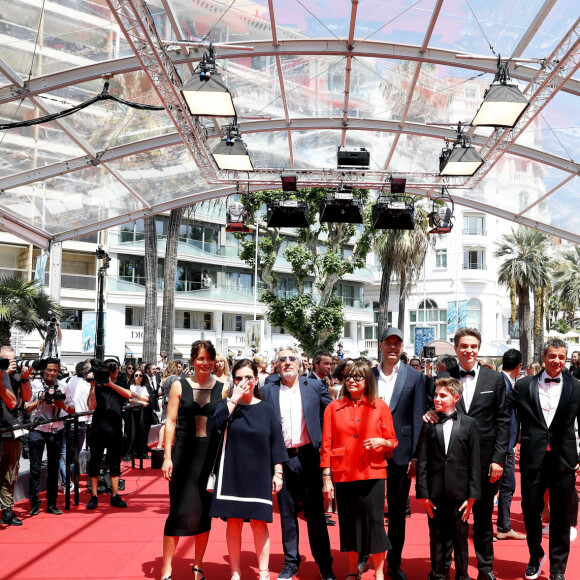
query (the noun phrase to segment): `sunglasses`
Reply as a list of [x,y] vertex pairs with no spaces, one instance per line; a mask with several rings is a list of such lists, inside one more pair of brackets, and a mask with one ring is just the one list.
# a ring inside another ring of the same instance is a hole
[[126,369],[129,370],[133,370],[136,368],[132,366],[127,366]]
[[134,378],[143,378],[144,375],[140,374],[136,374],[135,373]]
[[355,375],[347,374],[345,375],[344,376],[344,380],[347,381],[352,379],[354,381],[358,383],[362,381],[366,378],[360,375]]
[[283,363],[287,361],[288,360],[291,362],[295,362],[297,359],[297,357],[295,356],[281,356],[279,359],[279,361]]

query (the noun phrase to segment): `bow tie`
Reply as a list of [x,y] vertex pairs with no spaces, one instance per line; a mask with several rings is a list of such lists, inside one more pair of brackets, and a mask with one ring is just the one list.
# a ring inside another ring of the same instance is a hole
[[475,370],[468,371],[460,370],[460,377],[463,378],[467,376],[475,377]]
[[439,417],[439,423],[443,424],[447,421],[450,420],[455,421],[457,418],[457,411],[452,412],[454,413],[449,414],[445,414],[441,412],[438,413]]
[[560,378],[554,378],[546,377],[544,381],[546,384],[549,383],[560,383]]

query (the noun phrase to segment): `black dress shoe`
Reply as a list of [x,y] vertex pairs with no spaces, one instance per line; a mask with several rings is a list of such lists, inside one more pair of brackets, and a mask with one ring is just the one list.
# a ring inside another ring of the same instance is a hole
[[537,579],[540,575],[542,571],[542,567],[546,559],[546,555],[544,555],[541,560],[530,560],[526,569],[524,577],[527,580],[533,580]]
[[15,526],[22,526],[22,521],[14,513],[11,509],[2,510],[2,523],[6,525]]
[[480,572],[477,577],[477,580],[496,580],[496,578],[493,572]]
[[54,506],[48,506],[46,512],[47,510],[47,513],[55,515],[62,515],[63,513],[60,509],[53,505]]
[[393,578],[395,580],[407,580],[406,574],[403,571],[400,566],[398,567],[391,567],[389,564],[387,567],[387,574]]
[[336,577],[332,569],[332,567],[321,566],[320,568],[320,572],[321,580],[336,580]]
[[330,515],[326,514],[325,513],[327,527],[328,526],[334,526],[336,525],[336,521],[333,520]]
[[556,574],[550,574],[550,580],[565,580],[564,574],[558,573],[554,573]]
[[31,508],[30,512],[30,516],[35,516],[39,515],[39,506],[35,506]]

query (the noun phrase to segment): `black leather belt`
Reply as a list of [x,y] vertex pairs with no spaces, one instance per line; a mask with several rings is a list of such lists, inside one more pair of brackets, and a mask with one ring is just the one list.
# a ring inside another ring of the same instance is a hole
[[312,446],[312,444],[305,444],[305,445],[298,447],[291,448],[287,448],[287,452],[290,459],[291,458],[298,456],[300,452],[304,451],[308,448]]

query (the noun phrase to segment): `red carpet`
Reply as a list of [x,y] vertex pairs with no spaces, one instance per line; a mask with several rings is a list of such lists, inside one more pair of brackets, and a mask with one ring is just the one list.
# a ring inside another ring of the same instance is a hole
[[[84,508],[89,496],[85,490],[81,494],[81,504],[60,516],[46,514],[43,500],[41,515],[30,518],[28,502],[17,504],[15,511],[25,521],[22,527],[0,526],[0,578],[13,580],[92,579],[127,579],[160,578],[163,525],[168,508],[167,483],[162,479],[160,470],[151,470],[147,460],[145,470],[125,470],[126,488],[124,497],[130,506],[124,510],[110,508],[108,496],[100,496],[100,506],[92,513]],[[421,504],[412,498],[412,516],[408,521],[403,567],[410,580],[425,579],[429,571],[428,536],[426,518]],[[523,575],[528,555],[525,541],[504,540],[495,543],[495,570],[498,580],[521,579]],[[203,569],[208,580],[229,580],[229,565],[225,540],[225,523],[215,519]],[[192,579],[193,538],[183,538],[180,543],[174,562],[173,580]],[[257,579],[257,566],[250,527],[246,525],[244,532],[242,578]],[[318,570],[310,555],[305,524],[301,522],[301,549],[303,559],[298,580],[319,579]],[[270,525],[272,578],[280,570],[283,558],[278,517],[276,513],[274,523]],[[340,580],[346,575],[346,556],[338,551],[338,526],[330,528],[335,573]],[[580,538],[573,543],[566,576],[567,580],[580,580]],[[513,529],[524,532],[517,491],[512,508]],[[470,575],[477,578],[473,548],[470,542]],[[363,578],[369,580],[374,576],[372,569]],[[541,578],[548,578],[549,569],[545,569]],[[61,495],[59,505],[64,511],[64,499]],[[543,547],[547,551],[548,541],[546,536]]]

